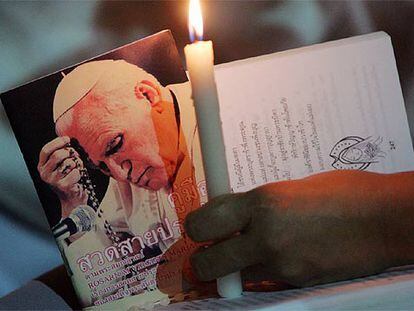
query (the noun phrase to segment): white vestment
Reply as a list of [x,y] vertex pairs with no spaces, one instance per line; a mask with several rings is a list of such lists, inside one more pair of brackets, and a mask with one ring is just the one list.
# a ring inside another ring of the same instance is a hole
[[[100,207],[103,211],[104,219],[108,221],[115,232],[125,232],[133,236],[143,236],[148,230],[155,229],[167,218],[171,224],[178,219],[173,202],[169,196],[172,190],[163,188],[157,191],[152,191],[137,187],[133,185],[110,178],[109,186]],[[85,279],[85,272],[81,271],[77,260],[87,253],[92,254],[96,251],[102,252],[106,247],[111,246],[112,242],[108,237],[102,219],[98,218],[98,222],[94,230],[86,233],[68,246],[62,247],[73,274],[75,288],[82,305],[92,305],[90,281]],[[196,131],[196,124],[189,83],[184,83],[169,86],[178,100],[180,111],[181,128],[184,132],[189,154],[195,168],[196,185],[204,185],[204,179],[198,135]],[[158,301],[166,296],[157,290],[139,294],[139,303],[148,303]],[[132,296],[99,307],[127,309],[128,305],[138,305]],[[164,241],[160,238],[158,246],[163,254],[181,236],[179,229],[175,226],[173,238]],[[94,271],[110,266],[113,262],[106,263],[98,267],[94,258]],[[206,202],[205,185],[200,194],[200,202]],[[125,211],[131,211],[128,215]]]

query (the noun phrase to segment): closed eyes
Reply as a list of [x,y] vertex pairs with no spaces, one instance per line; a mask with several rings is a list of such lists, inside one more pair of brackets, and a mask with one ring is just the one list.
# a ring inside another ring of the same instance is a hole
[[105,150],[105,157],[108,157],[116,153],[122,146],[124,141],[123,134],[119,134],[108,143]]

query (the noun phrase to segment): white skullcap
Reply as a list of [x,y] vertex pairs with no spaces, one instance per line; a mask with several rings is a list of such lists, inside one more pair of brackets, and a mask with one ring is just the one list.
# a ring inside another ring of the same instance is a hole
[[113,60],[103,60],[101,61],[94,61],[83,64],[77,67],[64,77],[59,84],[56,90],[53,105],[53,119],[56,124],[57,119],[61,116],[78,102],[97,84],[100,79],[115,63]]

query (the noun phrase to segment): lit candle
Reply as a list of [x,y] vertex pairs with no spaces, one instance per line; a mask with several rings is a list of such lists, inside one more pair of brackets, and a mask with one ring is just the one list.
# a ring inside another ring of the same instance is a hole
[[[185,46],[185,50],[186,61],[192,87],[192,92],[199,132],[201,146],[203,157],[203,163],[205,174],[209,199],[231,192],[226,159],[219,108],[217,91],[214,76],[214,57],[212,43],[211,41],[202,41],[203,27],[200,4],[198,0],[190,0],[189,11],[189,26],[190,38],[193,43]],[[219,295],[226,298],[232,298],[240,296],[242,292],[241,278],[238,271],[217,280],[217,287]]]

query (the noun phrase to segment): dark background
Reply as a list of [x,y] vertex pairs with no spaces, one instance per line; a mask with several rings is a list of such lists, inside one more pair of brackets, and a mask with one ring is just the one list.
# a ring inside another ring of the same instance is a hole
[[[177,43],[180,56],[183,61],[183,46],[188,43],[187,16],[187,1],[0,1],[0,93],[31,80],[91,58],[164,29],[171,29]],[[414,1],[248,1],[202,1],[205,24],[205,38],[213,40],[217,64],[225,62],[381,30],[385,31],[391,35],[393,43],[409,120],[412,130],[414,119],[414,59],[413,55],[414,41]],[[61,263],[45,217],[28,172],[5,114],[0,105],[0,245],[0,297],[29,280]],[[43,120],[49,126],[51,120]]]

